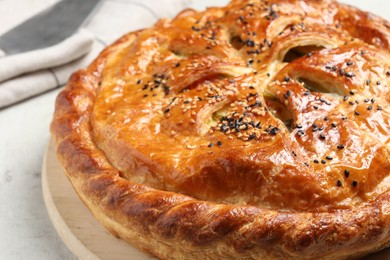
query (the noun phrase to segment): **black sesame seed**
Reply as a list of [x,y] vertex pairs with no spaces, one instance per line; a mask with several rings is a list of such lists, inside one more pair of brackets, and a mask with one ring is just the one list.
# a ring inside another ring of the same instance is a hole
[[245,41],[244,44],[248,47],[255,47],[256,43],[251,39],[249,39]]
[[172,105],[173,101],[174,103],[175,101],[177,98],[178,97],[174,97],[174,99],[173,97],[170,103],[169,101],[169,105]]
[[287,99],[291,96],[291,91],[289,90],[284,94],[284,98]]
[[309,163],[305,162],[304,164],[309,167]]
[[333,128],[336,128],[337,126],[338,125],[334,122],[331,124]]
[[355,115],[358,116],[360,115],[360,112],[356,111],[355,110]]
[[347,61],[347,66],[352,66],[353,64],[353,62],[349,61],[348,63]]
[[[164,91],[165,95],[168,95],[170,92],[170,87],[165,85],[164,87]],[[185,92],[185,90],[182,91]]]
[[340,150],[345,148],[345,146],[341,144],[340,143],[337,147],[339,150],[340,148]]
[[272,135],[276,135],[279,130],[277,127],[275,127],[271,129],[270,134]]
[[248,98],[253,97],[258,97],[259,95],[257,92],[255,93],[249,93]]
[[372,105],[373,104],[377,101],[373,98],[371,100]]
[[314,110],[315,109],[316,109],[320,108],[316,105],[313,105]]
[[320,134],[320,138],[324,140],[325,138],[326,140],[326,136],[324,134]]
[[354,179],[352,183],[353,187],[357,187],[358,182],[355,180]]
[[251,134],[248,138],[248,140],[252,140],[256,138],[256,134],[255,133]]
[[295,158],[297,155],[295,151],[292,152],[292,153]]
[[302,125],[301,124],[297,124],[296,127],[297,129],[301,129],[302,127]]
[[326,156],[326,159],[329,160],[333,160],[333,157],[329,156]]
[[390,76],[390,71],[389,69],[386,73],[387,76]]
[[284,82],[289,82],[290,81],[290,77],[286,76],[284,79]]
[[346,101],[347,101],[349,97],[348,96],[344,96],[343,100]]
[[345,71],[342,69],[340,69],[339,73],[341,76],[345,74]]
[[352,101],[349,102],[350,105],[354,105],[356,103]]
[[178,66],[179,68],[181,64],[179,62],[175,64],[176,69]]
[[222,142],[221,141],[217,141],[217,145],[220,146],[222,145]]
[[369,79],[366,80],[366,85],[369,85],[371,82],[371,80]]
[[192,26],[192,30],[197,31],[195,32],[199,32],[201,29],[194,26]]
[[168,108],[164,110],[164,113],[166,113],[170,112],[170,108]]
[[348,178],[350,174],[349,170],[345,170],[344,173],[345,177]]
[[220,128],[220,132],[221,131],[225,133],[229,130],[229,126],[225,124],[222,124]]
[[381,85],[381,83],[379,80],[377,83],[376,81],[376,85],[379,85],[377,86]]
[[340,187],[342,186],[342,183],[339,179],[337,182],[337,186]]
[[365,98],[364,103],[368,103],[370,100],[371,99],[366,99]]
[[304,135],[304,131],[302,130],[300,130],[297,132],[298,136],[303,136]]
[[378,106],[377,110],[380,111],[383,109],[381,106]]
[[362,50],[361,53],[363,55],[365,55],[367,53],[366,50]]
[[209,143],[208,147],[213,147],[214,146],[213,143]]
[[316,158],[313,162],[317,164],[319,163],[319,162]]
[[350,91],[350,95],[355,95],[355,92],[354,91]]
[[368,106],[367,109],[369,111],[373,109],[373,107],[372,106]]
[[351,72],[347,72],[346,74],[345,72],[345,76],[351,78],[355,76],[355,74]]
[[329,118],[328,117],[324,117],[324,121],[329,121]]
[[326,164],[326,161],[325,160],[321,160],[321,162],[322,164]]

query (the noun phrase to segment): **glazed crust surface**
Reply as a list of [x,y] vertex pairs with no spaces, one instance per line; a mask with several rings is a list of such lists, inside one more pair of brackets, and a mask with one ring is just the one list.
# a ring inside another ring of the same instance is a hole
[[203,12],[185,10],[172,20],[162,19],[151,28],[127,34],[103,51],[87,69],[75,72],[57,99],[51,130],[57,144],[57,153],[76,192],[100,222],[115,235],[160,258],[259,259],[340,259],[358,257],[390,246],[389,148],[390,124],[389,104],[390,68],[390,24],[376,16],[330,0],[302,1],[295,0],[249,1],[233,0],[226,8],[210,8]]

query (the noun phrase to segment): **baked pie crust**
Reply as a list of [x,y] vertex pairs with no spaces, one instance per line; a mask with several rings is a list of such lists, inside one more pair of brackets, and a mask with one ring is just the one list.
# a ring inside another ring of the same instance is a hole
[[185,10],[172,20],[162,19],[151,28],[127,34],[102,52],[87,69],[75,72],[57,99],[51,130],[57,145],[57,153],[76,192],[100,222],[115,235],[160,258],[167,259],[290,259],[338,259],[362,256],[390,245],[390,155],[390,115],[388,111],[390,99],[390,24],[379,17],[330,0],[297,0],[249,1],[233,0],[226,8],[210,8],[203,12]]

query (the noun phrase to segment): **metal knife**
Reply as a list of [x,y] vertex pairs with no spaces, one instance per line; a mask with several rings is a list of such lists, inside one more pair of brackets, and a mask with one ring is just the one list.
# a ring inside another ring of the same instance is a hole
[[[0,36],[0,50],[5,56],[0,59],[0,82],[15,76],[16,72],[11,75],[4,75],[7,73],[1,73],[1,63],[15,64],[24,68],[19,74],[41,69],[38,64],[37,68],[32,60],[28,60],[27,62],[32,64],[25,64],[26,60],[22,57],[34,50],[42,50],[53,48],[71,37],[80,27],[95,7],[100,0],[62,0],[35,16]],[[86,35],[81,33],[79,39],[72,39],[73,45],[68,43],[68,46],[73,46],[77,42],[86,44]],[[51,65],[46,62],[42,65],[47,68],[58,64]],[[91,45],[93,39],[89,39]],[[82,40],[80,37],[84,37]]]

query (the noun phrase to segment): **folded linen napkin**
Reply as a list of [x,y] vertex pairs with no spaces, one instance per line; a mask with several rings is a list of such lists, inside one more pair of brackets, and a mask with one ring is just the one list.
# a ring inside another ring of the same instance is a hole
[[191,0],[103,0],[94,13],[77,33],[61,43],[43,50],[37,50],[32,52],[15,55],[16,56],[22,56],[27,61],[36,60],[36,66],[26,66],[27,62],[20,62],[20,57],[7,56],[0,58],[0,108],[6,107],[39,94],[64,85],[67,81],[72,72],[87,66],[98,54],[106,45],[111,43],[125,33],[151,26],[157,19],[165,17],[172,17],[191,4]]

